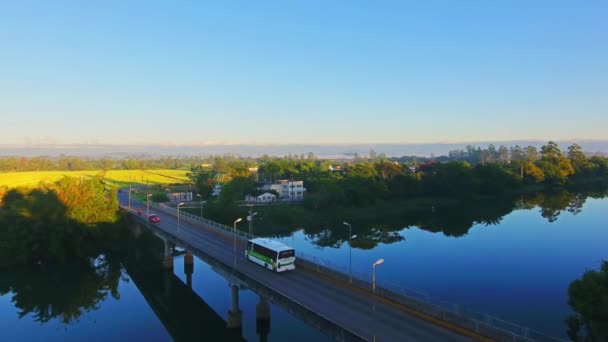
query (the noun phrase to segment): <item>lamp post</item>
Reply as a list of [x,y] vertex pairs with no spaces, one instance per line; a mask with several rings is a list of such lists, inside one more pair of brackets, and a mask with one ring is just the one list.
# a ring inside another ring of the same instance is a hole
[[252,212],[252,207],[250,207],[249,214],[247,217],[247,221],[249,222],[249,233],[251,238],[253,238],[253,220],[255,215],[257,215],[257,212]]
[[379,259],[374,263],[372,267],[373,269],[372,286],[372,291],[375,295],[375,270],[376,266],[377,266],[383,263],[384,261],[384,259],[382,258],[380,259]]
[[182,202],[177,205],[177,212],[178,224],[178,228],[177,230],[179,236],[180,234],[180,206],[184,205],[184,202]]
[[349,232],[349,283],[353,284],[352,283],[352,246],[351,242],[352,236],[352,229],[351,224],[347,223],[348,222],[343,222],[344,225],[348,226]]
[[201,194],[196,194],[196,196],[200,198],[200,216],[202,219],[203,215],[203,200]]
[[234,268],[236,268],[236,229],[237,223],[242,221],[242,218],[239,218],[235,220],[233,224],[233,250],[234,264]]
[[128,207],[130,211],[131,208],[131,193],[133,190],[131,184],[129,185],[128,202]]
[[147,194],[146,199],[146,207],[147,211],[146,212],[148,218],[149,216],[149,197],[153,194]]

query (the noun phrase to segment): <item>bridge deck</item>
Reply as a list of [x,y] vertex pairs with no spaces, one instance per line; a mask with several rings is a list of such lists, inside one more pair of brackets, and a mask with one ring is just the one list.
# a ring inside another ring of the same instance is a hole
[[[246,260],[242,244],[237,244],[236,269],[241,273],[323,317],[329,321],[349,331],[365,340],[374,341],[470,341],[471,339],[411,315],[396,306],[377,301],[373,297],[365,295],[307,271],[297,269],[279,274],[271,272]],[[154,225],[158,228],[182,241],[196,253],[197,249],[228,266],[234,265],[233,244],[232,240],[184,220],[181,221],[179,236],[177,230],[177,221],[175,217],[155,211],[161,218],[161,222]],[[132,211],[146,207],[132,201]],[[125,193],[119,196],[122,205],[126,205],[127,199]]]

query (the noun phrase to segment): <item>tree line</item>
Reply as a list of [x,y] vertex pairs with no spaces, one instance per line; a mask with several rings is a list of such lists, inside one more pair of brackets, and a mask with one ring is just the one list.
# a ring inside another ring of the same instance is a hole
[[[214,158],[194,157],[170,157],[152,158],[145,156],[125,158],[91,158],[62,155],[58,157],[46,157],[42,156],[34,157],[18,157],[12,156],[4,157],[0,157],[0,172],[35,171],[74,171],[97,170],[130,170],[153,169],[179,169],[188,168],[193,165],[211,162]],[[225,156],[226,160],[237,157]]]
[[[248,172],[247,163],[237,160],[221,164],[222,168],[194,166],[188,176],[201,196],[223,207],[242,198],[248,194],[258,194],[259,182],[280,179],[304,180],[307,191],[303,205],[315,209],[342,206],[362,206],[372,204],[378,200],[406,199],[426,196],[463,198],[485,196],[499,196],[506,192],[563,188],[570,185],[594,181],[606,184],[608,180],[608,158],[599,156],[587,157],[580,145],[572,144],[565,153],[553,142],[549,142],[538,151],[532,147],[525,148],[499,149],[495,152],[491,149],[470,148],[470,152],[452,153],[452,159],[457,157],[464,160],[448,160],[441,162],[436,160],[400,162],[370,153],[368,158],[358,156],[353,160],[339,162],[327,160],[319,160],[313,156],[290,156],[282,158],[263,157],[259,159],[257,173]],[[224,184],[219,198],[209,198],[215,184]]]

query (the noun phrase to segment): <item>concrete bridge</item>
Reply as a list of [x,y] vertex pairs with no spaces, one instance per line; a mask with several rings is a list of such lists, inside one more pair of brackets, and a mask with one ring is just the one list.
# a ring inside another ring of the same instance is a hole
[[[407,305],[407,302],[393,300],[389,297],[383,297],[316,271],[316,267],[309,262],[297,262],[297,270],[280,274],[271,272],[248,261],[244,258],[245,239],[218,229],[209,221],[199,221],[188,219],[180,215],[180,220],[171,210],[161,211],[155,206],[153,212],[161,217],[161,222],[154,224],[147,223],[144,215],[137,215],[138,208],[146,212],[146,205],[132,200],[128,208],[128,194],[118,193],[121,206],[157,232],[165,240],[165,258],[162,263],[166,269],[173,269],[172,245],[180,246],[213,266],[217,271],[234,280],[234,291],[238,292],[239,286],[246,286],[258,293],[265,293],[279,301],[284,301],[300,308],[301,316],[314,317],[319,327],[326,326],[325,332],[331,334],[336,340],[399,341],[530,341],[530,339],[487,326],[480,322],[472,322],[466,321],[455,325],[443,311],[443,320],[416,307]],[[240,321],[240,310],[233,308],[229,311],[229,320]]]

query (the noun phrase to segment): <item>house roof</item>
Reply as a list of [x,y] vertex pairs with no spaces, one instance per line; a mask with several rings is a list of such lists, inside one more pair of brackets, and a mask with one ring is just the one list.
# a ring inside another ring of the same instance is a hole
[[259,197],[257,198],[268,195],[275,197],[277,196],[269,192],[266,192],[262,194],[256,197]]

